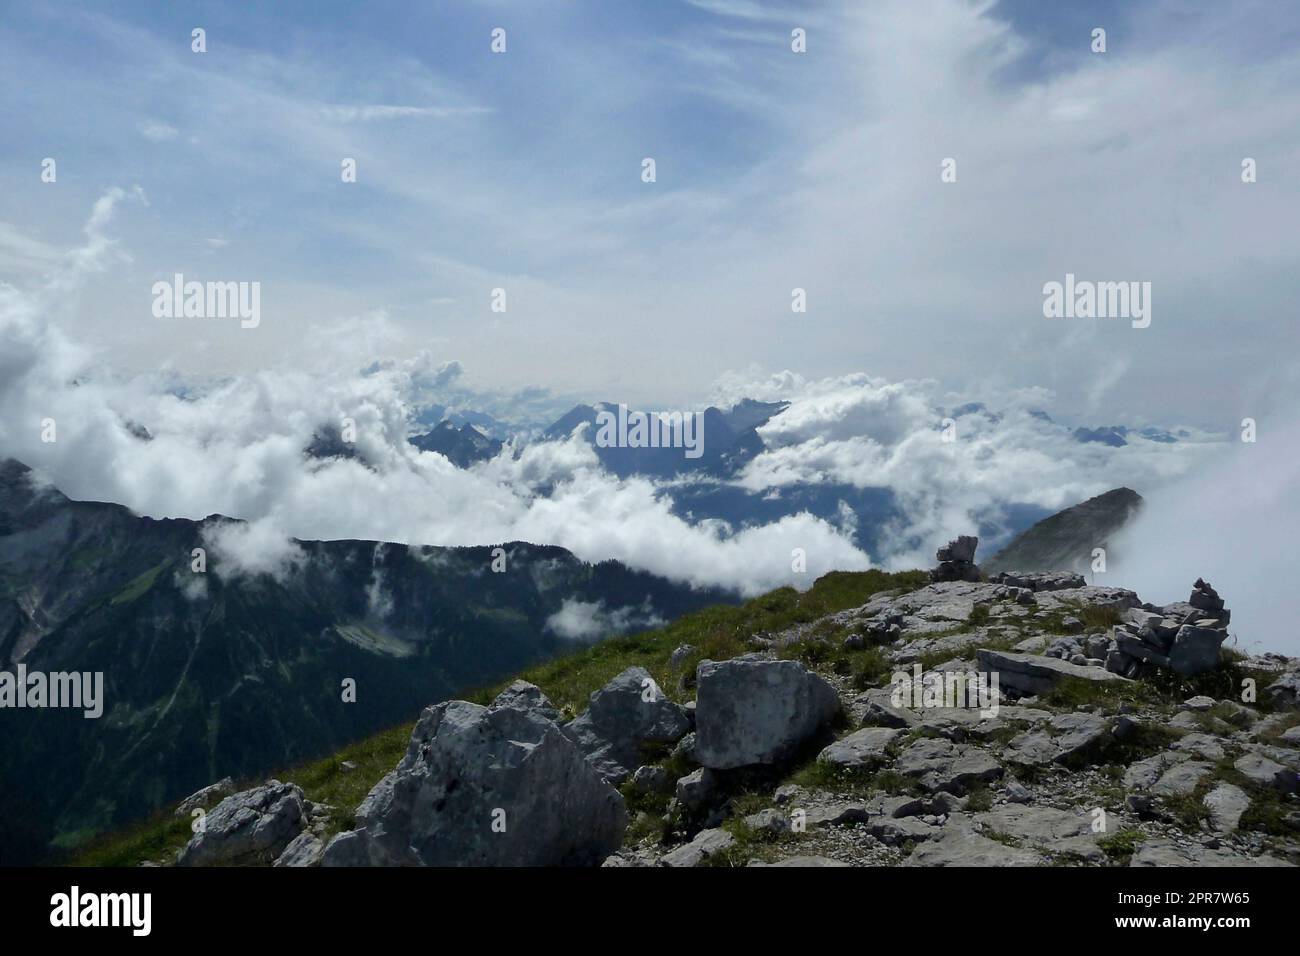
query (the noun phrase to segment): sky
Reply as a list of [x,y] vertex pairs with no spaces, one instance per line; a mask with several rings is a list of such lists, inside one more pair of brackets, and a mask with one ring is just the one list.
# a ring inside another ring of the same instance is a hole
[[[128,191],[111,237],[121,258],[63,304],[65,328],[119,369],[173,368],[191,378],[247,372],[300,347],[305,337],[346,334],[357,351],[374,346],[366,322],[385,318],[383,348],[399,356],[427,349],[484,388],[540,387],[595,399],[692,404],[726,371],[793,369],[812,378],[854,373],[1052,390],[1059,411],[1108,420],[1229,425],[1275,413],[1300,383],[1294,344],[1300,159],[1300,10],[1278,3],[831,2],[530,0],[526,2],[191,4],[0,4],[0,176],[0,280],[26,286],[78,240],[89,208],[108,188]],[[151,284],[178,272],[191,279],[260,282],[263,320],[256,330],[214,321],[154,319]],[[1153,324],[1142,330],[1116,320],[1044,319],[1041,287],[1065,276],[1152,282]],[[40,181],[43,158],[57,160],[57,183]],[[1240,162],[1255,158],[1258,181],[1240,182]],[[1091,52],[1093,27],[1107,29],[1106,53]],[[808,312],[791,312],[792,289],[806,289]],[[807,53],[790,51],[793,28],[807,31]],[[957,160],[957,182],[940,182],[943,159]],[[191,51],[192,28],[206,30],[207,53]],[[357,182],[341,182],[342,159],[356,159]],[[506,30],[506,52],[491,52],[491,30]],[[656,182],[641,181],[643,158],[656,159]],[[506,312],[490,309],[495,288],[506,289]]]
[[[1300,9],[1276,2],[845,2],[529,0],[525,2],[0,4],[0,455],[20,457],[73,497],[117,501],[150,516],[232,515],[252,524],[221,545],[228,567],[275,570],[294,558],[290,536],[473,545],[515,539],[558,544],[591,561],[611,557],[673,578],[754,592],[791,581],[791,548],[807,550],[808,571],[926,565],[936,546],[1014,504],[1055,510],[1122,484],[1139,489],[1153,506],[1131,533],[1125,579],[1153,601],[1181,600],[1198,574],[1250,600],[1236,612],[1268,644],[1298,614],[1280,529],[1299,525],[1297,294],[1300,290]],[[792,484],[826,482],[893,489],[905,513],[878,554],[861,552],[848,524],[802,514],[741,529],[674,516],[671,486],[607,475],[581,441],[534,443],[467,471],[406,444],[415,402],[434,400],[536,426],[581,400],[688,409],[747,397],[794,403],[762,433],[768,447],[737,480],[746,491],[778,496]],[[180,272],[187,280],[259,283],[261,322],[154,316],[153,285]],[[1151,283],[1151,321],[1044,317],[1044,285],[1066,278]],[[1040,408],[1065,424],[1186,427],[1180,444],[1083,445],[1031,414]],[[314,432],[347,416],[355,419],[370,466],[303,461]],[[963,401],[984,401],[997,415],[963,417],[957,445],[941,445],[936,422]],[[1243,418],[1259,423],[1257,443],[1236,441]],[[42,442],[39,423],[57,418],[59,442]],[[791,51],[791,30],[806,31],[807,52]],[[805,290],[808,311],[792,312],[792,289]],[[193,29],[205,30],[206,53],[192,51]],[[1243,159],[1255,160],[1256,181],[1242,182]],[[356,160],[356,182],[343,182],[343,160]]]

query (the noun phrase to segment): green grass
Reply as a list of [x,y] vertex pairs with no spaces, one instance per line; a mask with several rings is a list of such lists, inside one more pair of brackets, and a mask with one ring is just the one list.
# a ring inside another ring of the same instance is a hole
[[111,605],[117,605],[136,600],[150,589],[154,584],[158,576],[168,563],[164,561],[133,579],[125,588],[111,599]]
[[[685,616],[657,630],[630,636],[611,638],[575,654],[534,666],[510,679],[521,678],[539,686],[556,705],[573,716],[585,710],[590,694],[630,666],[644,666],[663,690],[671,696],[676,683],[667,663],[674,648],[687,643],[696,647],[683,670],[691,673],[699,659],[726,660],[751,650],[747,638],[762,632],[777,632],[798,624],[807,624],[834,612],[860,606],[876,593],[890,589],[915,590],[929,581],[924,572],[887,573],[874,570],[865,572],[832,572],[818,579],[807,592],[784,587],[738,606],[717,606]],[[509,681],[479,691],[468,698],[484,704],[492,699]]]
[[1137,705],[1152,705],[1159,702],[1159,696],[1147,681],[1096,681],[1073,677],[1060,678],[1053,688],[1039,697],[1041,703],[1054,709],[1073,710],[1080,705],[1114,707],[1122,703]]
[[[236,784],[241,788],[258,785],[269,777],[298,784],[310,800],[335,807],[325,838],[351,827],[353,811],[375,783],[394,767],[405,753],[413,724],[405,724],[384,731],[349,746],[329,757],[284,771],[270,773]],[[75,866],[134,866],[145,860],[171,861],[192,835],[190,818],[176,818],[169,806],[146,820],[93,841],[75,855],[70,862]],[[355,769],[349,771],[340,766],[345,762],[356,763]]]
[[[925,572],[871,572],[832,572],[818,579],[807,592],[781,588],[737,606],[716,606],[685,616],[655,631],[610,639],[565,657],[539,664],[493,686],[466,694],[466,699],[486,704],[512,680],[521,678],[538,685],[569,717],[585,710],[590,694],[629,666],[645,666],[666,693],[675,693],[675,681],[667,662],[673,650],[685,643],[697,647],[684,669],[691,672],[699,659],[725,660],[750,650],[747,638],[761,632],[775,632],[866,603],[871,596],[883,590],[914,590],[929,582]],[[357,742],[326,758],[285,770],[271,771],[238,784],[242,788],[273,778],[300,785],[309,800],[333,806],[326,837],[351,827],[353,810],[383,775],[393,769],[405,752],[414,723],[404,723]],[[191,836],[189,819],[176,818],[169,806],[148,819],[92,841],[70,859],[73,866],[134,866],[145,860],[170,860]],[[879,648],[846,653],[853,673],[876,677],[887,661]],[[149,590],[165,563],[138,577],[113,599],[117,602],[132,600]],[[661,831],[650,801],[637,808],[644,837]],[[669,765],[673,759],[661,754],[647,756]],[[349,772],[340,766],[347,760],[357,765]]]
[[1145,837],[1141,830],[1133,828],[1123,828],[1114,834],[1098,839],[1097,846],[1114,862],[1121,865],[1127,865]]

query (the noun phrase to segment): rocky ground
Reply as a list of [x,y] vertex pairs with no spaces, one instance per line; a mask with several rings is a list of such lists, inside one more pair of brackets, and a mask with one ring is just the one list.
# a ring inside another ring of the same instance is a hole
[[[753,634],[750,653],[725,661],[706,661],[689,645],[673,652],[673,686],[659,687],[642,667],[630,667],[593,695],[586,713],[566,722],[538,687],[518,681],[487,706],[452,700],[426,709],[398,766],[374,786],[342,831],[325,840],[336,808],[313,806],[294,785],[275,782],[229,796],[221,786],[182,805],[187,813],[220,800],[179,856],[179,864],[371,865],[900,866],[1293,866],[1300,862],[1300,659],[1246,656],[1221,648],[1230,616],[1212,587],[1198,580],[1188,601],[1157,608],[1121,588],[1087,586],[1077,574],[1041,573],[988,580],[942,580],[914,591],[880,593],[862,606],[778,633]],[[965,548],[946,550],[944,578],[970,578]]]

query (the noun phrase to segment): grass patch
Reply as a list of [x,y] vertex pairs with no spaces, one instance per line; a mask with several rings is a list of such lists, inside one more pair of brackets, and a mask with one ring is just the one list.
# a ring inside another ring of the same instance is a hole
[[1128,865],[1145,837],[1141,830],[1134,828],[1123,828],[1114,834],[1097,839],[1097,845],[1106,855],[1111,860],[1120,865]]
[[1161,700],[1155,688],[1145,681],[1095,681],[1074,677],[1062,677],[1053,688],[1040,696],[1040,701],[1047,706],[1058,709],[1073,710],[1081,705],[1092,706],[1102,706],[1112,710],[1122,703],[1128,703],[1137,706],[1158,704]]
[[136,600],[148,591],[154,584],[158,576],[168,563],[164,561],[133,579],[126,587],[111,599],[110,604],[114,606]]
[[[688,643],[696,648],[687,669],[693,671],[693,662],[703,659],[726,660],[751,650],[747,640],[755,634],[779,631],[816,620],[834,612],[861,606],[875,593],[891,589],[914,590],[929,582],[924,572],[887,573],[873,570],[864,572],[832,572],[818,579],[807,592],[784,587],[738,606],[717,606],[684,616],[657,631],[610,639],[574,654],[534,666],[509,679],[521,678],[539,686],[556,705],[573,716],[585,710],[589,695],[629,666],[644,666],[664,691],[671,691],[674,677],[667,664],[673,649]],[[480,691],[468,699],[486,704],[507,684],[509,680]],[[834,661],[836,648],[827,650],[825,662]],[[848,655],[862,655],[868,652],[839,652]]]

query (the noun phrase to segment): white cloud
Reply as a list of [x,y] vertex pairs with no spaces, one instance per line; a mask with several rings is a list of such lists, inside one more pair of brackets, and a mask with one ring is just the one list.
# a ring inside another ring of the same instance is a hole
[[590,642],[613,635],[627,633],[634,630],[644,630],[660,626],[665,621],[655,614],[649,604],[639,607],[629,606],[608,610],[603,601],[585,602],[575,598],[567,598],[562,604],[561,609],[547,619],[545,627],[563,640]]

